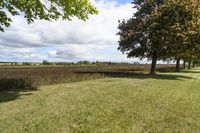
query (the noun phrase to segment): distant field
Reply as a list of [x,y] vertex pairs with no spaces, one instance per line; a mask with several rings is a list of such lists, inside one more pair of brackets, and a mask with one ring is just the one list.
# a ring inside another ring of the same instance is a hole
[[[61,83],[66,83],[79,81],[91,79],[103,78],[104,77],[123,76],[131,74],[140,72],[145,73],[150,70],[150,65],[102,65],[96,66],[92,65],[94,66],[75,66],[71,67],[57,66],[1,66],[0,69],[0,90],[15,89],[37,89],[39,86],[44,85],[49,85]],[[157,70],[162,72],[173,71],[175,70],[175,65],[157,65]]]
[[183,71],[179,73],[167,72],[152,76],[145,74],[133,74],[100,79],[83,81],[80,82],[38,87],[38,90],[32,91],[24,91],[20,90],[4,91],[0,93],[0,132],[5,133],[13,133],[17,132],[22,133],[55,133],[59,132],[64,133],[86,133],[90,132],[95,133],[128,133],[159,132],[163,133],[180,132],[200,132],[200,69],[197,68],[189,71]]

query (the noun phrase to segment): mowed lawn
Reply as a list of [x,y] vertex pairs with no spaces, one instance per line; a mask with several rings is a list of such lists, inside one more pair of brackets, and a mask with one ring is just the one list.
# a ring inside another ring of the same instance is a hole
[[119,78],[115,77],[64,84],[48,86],[44,86],[35,91],[23,92],[10,91],[6,92],[0,92],[0,133],[21,133],[25,132],[32,133],[112,133],[119,133],[162,132],[170,133],[171,132],[200,132],[200,69],[192,69],[194,70],[177,73],[161,73],[157,76],[141,75],[136,75]]

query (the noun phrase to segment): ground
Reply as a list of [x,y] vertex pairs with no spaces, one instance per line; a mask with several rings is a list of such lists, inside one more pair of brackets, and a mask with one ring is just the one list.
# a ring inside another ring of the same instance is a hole
[[0,93],[0,133],[12,133],[17,132],[21,133],[25,132],[44,133],[55,133],[59,132],[68,133],[85,133],[89,132],[96,133],[108,133],[159,132],[199,132],[200,130],[200,69],[194,69],[190,71],[185,71],[178,73],[161,73],[156,76],[151,76],[142,74],[125,77],[115,77],[85,81],[41,87],[37,90],[33,91],[6,91]]

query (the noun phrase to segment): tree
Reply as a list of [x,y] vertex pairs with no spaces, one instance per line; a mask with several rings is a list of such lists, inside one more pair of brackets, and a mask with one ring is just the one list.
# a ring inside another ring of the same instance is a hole
[[47,60],[43,60],[42,64],[45,65],[53,65],[53,63],[52,63]]
[[160,15],[160,23],[164,23],[166,32],[164,33],[166,33],[164,37],[165,39],[165,44],[168,52],[166,56],[171,59],[176,60],[176,71],[180,71],[180,61],[185,53],[185,52],[187,49],[189,41],[189,36],[188,34],[191,29],[190,27],[192,26],[190,24],[193,20],[193,14],[191,9],[190,8],[190,4],[188,7],[188,3],[190,3],[190,0],[181,1],[179,0],[166,0],[160,8],[158,9],[157,14],[162,14]]
[[23,15],[25,19],[26,18],[28,23],[30,24],[30,23],[34,22],[35,19],[47,20],[51,21],[52,20],[57,20],[60,18],[64,20],[69,20],[74,16],[79,18],[80,19],[84,20],[88,19],[88,15],[91,14],[97,14],[98,12],[94,6],[88,1],[90,0],[1,0],[0,3],[0,31],[4,31],[4,27],[9,27],[12,21],[11,17],[9,16]]
[[123,52],[127,54],[129,58],[134,57],[142,59],[145,58],[152,60],[151,70],[150,74],[155,74],[157,60],[177,59],[177,70],[179,70],[180,59],[180,55],[184,51],[186,46],[185,42],[188,30],[187,26],[189,22],[193,20],[192,16],[193,16],[191,9],[187,7],[191,0],[187,0],[183,2],[179,0],[164,0],[166,1],[158,0],[135,0],[133,3],[138,10],[131,19],[127,21],[123,20],[123,21],[119,23],[118,29],[119,29],[118,35],[120,35],[119,45],[118,49]]
[[135,0],[133,3],[137,9],[138,10],[134,15],[132,18],[127,21],[123,20],[123,21],[119,23],[118,29],[121,30],[117,33],[120,37],[118,50],[123,51],[121,52],[126,53],[128,58],[135,57],[140,59],[147,58],[152,60],[151,72],[149,73],[154,74],[155,72],[156,64],[158,57],[158,51],[159,47],[160,47],[158,38],[159,38],[159,29],[158,25],[155,21],[151,21],[153,20],[151,16],[154,11],[161,1],[160,0],[157,4],[157,1],[151,1]]
[[[194,65],[194,63],[198,63],[200,58],[200,4],[199,0],[188,0],[186,1],[190,1],[190,3],[188,3],[188,8],[192,13],[192,19],[188,24],[187,32],[184,33],[188,34],[184,37],[186,38],[184,43],[186,44],[185,46],[184,53],[182,50],[182,54],[181,57],[184,61],[184,65],[186,60],[188,63],[188,69],[192,68],[191,67],[191,65],[192,61]],[[185,30],[181,31],[184,32],[184,31]]]

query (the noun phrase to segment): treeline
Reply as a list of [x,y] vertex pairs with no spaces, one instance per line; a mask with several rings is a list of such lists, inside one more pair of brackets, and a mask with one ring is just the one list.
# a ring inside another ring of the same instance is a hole
[[39,63],[40,62],[0,62],[0,65],[3,66],[33,66],[48,65],[52,66],[55,65],[66,66],[81,65],[122,65],[137,64],[141,64],[138,62],[131,63],[127,62],[117,62],[105,61],[101,62],[103,61],[98,61],[92,62],[88,61],[84,60],[86,61],[70,62],[52,62],[47,60],[43,60],[43,61]]
[[[92,62],[88,61],[84,61],[72,62],[50,62],[46,60],[45,59],[42,63],[42,65],[62,65],[66,66],[75,65],[120,65],[118,64],[124,65],[122,64],[127,65],[132,63],[124,62],[118,62],[104,61],[105,62],[98,61]],[[134,64],[140,64],[138,62],[134,62]]]
[[0,65],[3,66],[33,66],[48,65],[52,66],[55,65],[66,66],[81,65],[122,65],[137,64],[141,64],[138,62],[131,63],[127,62],[119,62],[103,61],[98,61],[92,62],[88,61],[84,60],[86,61],[70,62],[52,62],[47,60],[43,60],[43,61],[39,63],[40,62],[0,62]]
[[166,61],[167,60],[176,60],[176,71],[180,71],[180,61],[183,61],[184,69],[187,61],[188,67],[190,69],[192,64],[194,66],[200,62],[200,0],[136,0],[132,2],[137,11],[130,20],[124,20],[120,22],[118,28],[119,30],[118,35],[120,36],[119,45],[118,49],[124,53],[127,54],[128,58],[138,58],[140,59],[147,58],[152,61],[150,73],[155,75],[156,71],[156,65],[158,60]]

